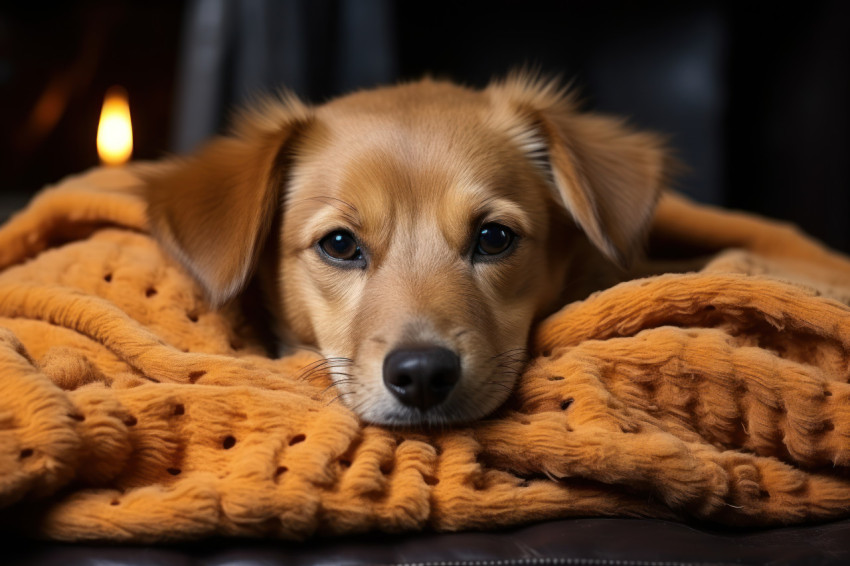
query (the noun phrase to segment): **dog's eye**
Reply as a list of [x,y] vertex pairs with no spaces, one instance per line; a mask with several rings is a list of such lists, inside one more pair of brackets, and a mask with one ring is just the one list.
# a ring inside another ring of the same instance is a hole
[[511,245],[515,237],[514,232],[509,228],[497,223],[487,223],[482,226],[479,233],[477,242],[476,253],[482,255],[497,255],[506,251]]
[[330,257],[339,260],[347,261],[360,259],[362,255],[361,251],[353,235],[347,231],[341,230],[337,230],[325,236],[319,243],[321,250]]

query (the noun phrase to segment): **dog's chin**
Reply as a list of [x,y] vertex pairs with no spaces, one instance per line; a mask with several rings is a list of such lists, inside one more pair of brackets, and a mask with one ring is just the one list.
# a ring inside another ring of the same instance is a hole
[[372,402],[350,403],[362,420],[371,424],[396,427],[441,428],[453,425],[460,425],[480,419],[492,413],[502,405],[510,395],[510,391],[500,390],[482,390],[478,391],[475,401],[457,399],[454,394],[444,402],[425,411],[404,405],[389,396]]

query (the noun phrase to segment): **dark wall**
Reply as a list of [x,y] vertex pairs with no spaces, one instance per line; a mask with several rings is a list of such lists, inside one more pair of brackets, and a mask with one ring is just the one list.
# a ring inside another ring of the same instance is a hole
[[0,169],[3,181],[0,187],[0,219],[12,208],[18,208],[41,186],[98,164],[95,141],[98,119],[105,92],[111,85],[119,84],[128,89],[134,120],[135,157],[145,159],[158,157],[166,147],[171,118],[182,4],[178,2],[143,2],[101,1],[69,2],[33,0],[25,2],[7,2],[0,4]]
[[850,3],[836,1],[793,4],[776,3],[759,9],[730,11],[729,24],[731,38],[728,67],[729,96],[724,151],[728,164],[725,201],[728,205],[794,221],[811,233],[845,251],[850,251],[850,126]]
[[[491,2],[359,0],[263,0],[223,3],[221,35],[192,35],[197,16],[218,0],[188,0],[184,2],[30,2],[3,5],[0,10],[0,162],[5,180],[0,192],[0,216],[45,183],[97,164],[93,137],[103,93],[110,84],[122,84],[129,90],[135,121],[136,158],[154,158],[178,146],[190,113],[208,105],[209,115],[194,125],[204,135],[221,129],[227,109],[257,89],[285,83],[313,102],[356,88],[431,73],[479,86],[517,66],[529,65],[574,81],[590,108],[625,115],[636,125],[670,134],[672,147],[691,170],[680,178],[676,187],[700,199],[792,220],[837,248],[850,251],[850,208],[848,95],[850,3],[822,0],[786,7],[778,3],[756,2],[497,1]],[[190,53],[199,36],[208,44],[216,36],[221,57],[214,81],[201,85]]]

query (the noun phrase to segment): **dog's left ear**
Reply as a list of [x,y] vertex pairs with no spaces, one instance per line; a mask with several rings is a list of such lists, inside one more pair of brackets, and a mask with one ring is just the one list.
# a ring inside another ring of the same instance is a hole
[[[523,126],[511,128],[513,132],[521,131],[522,145],[529,149],[532,158],[543,164],[552,180],[557,199],[571,215],[595,246],[620,266],[626,267],[640,250],[651,221],[661,190],[668,180],[668,173],[673,163],[660,136],[649,133],[634,131],[615,118],[579,112],[572,97],[554,83],[516,75],[488,87],[497,103],[508,103]],[[545,155],[540,151],[541,142]]]
[[192,155],[156,165],[144,174],[150,229],[153,234],[194,276],[203,287],[211,304],[220,306],[244,288],[255,268],[276,213],[280,207],[293,143],[310,119],[308,108],[290,96],[279,101],[267,101],[253,112],[237,116],[232,134],[212,139]]

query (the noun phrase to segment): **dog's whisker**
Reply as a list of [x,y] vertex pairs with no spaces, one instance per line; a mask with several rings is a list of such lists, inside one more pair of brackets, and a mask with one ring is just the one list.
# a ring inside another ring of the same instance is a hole
[[508,360],[499,363],[494,366],[499,368],[503,367],[512,367],[520,365],[525,361],[523,360]]
[[329,365],[346,365],[351,363],[351,361],[343,358],[324,358],[324,359],[314,362],[307,367],[311,369],[315,369],[322,366]]
[[322,367],[330,361],[324,358],[319,360],[318,360],[311,363],[301,369],[301,375],[308,374]]
[[299,379],[303,381],[310,381],[317,377],[321,377],[326,374],[327,368],[321,367],[306,373],[300,376]]
[[513,348],[495,355],[490,358],[495,359],[503,357],[522,356],[528,356],[528,349],[523,347]]
[[305,368],[298,372],[298,379],[304,379],[309,376],[313,374],[313,370],[312,368],[308,369]]
[[330,368],[343,367],[350,364],[351,360],[347,358],[328,358],[312,363],[304,368],[298,378],[300,380],[308,380],[317,373],[328,370]]
[[527,352],[529,348],[523,347],[517,347],[506,350],[504,353],[515,352]]
[[310,375],[321,372],[330,372],[335,371],[338,369],[348,369],[348,366],[343,365],[325,364],[320,367],[314,368],[310,371]]
[[492,381],[490,381],[486,383],[488,384],[500,387],[504,389],[509,392],[513,392],[513,388],[508,386],[508,385],[498,382]]
[[523,346],[519,346],[521,347],[517,347],[506,350],[505,352],[524,351],[528,351],[528,348],[527,348]]
[[511,351],[503,353],[500,357],[509,358],[515,358],[519,359],[521,358],[525,358],[529,355],[527,351]]
[[322,374],[315,375],[311,374],[310,375],[302,376],[299,377],[298,380],[303,382],[307,382],[309,383],[322,378]]
[[341,364],[337,365],[333,364],[329,364],[323,368],[324,370],[329,371],[347,370],[351,369],[352,366],[348,364]]
[[344,384],[354,382],[353,378],[350,380],[343,380],[337,381],[329,385],[322,390],[319,394],[320,397],[322,395],[332,388],[337,387]]
[[497,367],[511,366],[518,365],[524,363],[525,360],[517,359],[509,359],[505,360],[499,360]]
[[519,370],[510,368],[501,368],[500,370],[502,374],[511,375],[515,377],[521,376],[523,372]]
[[[355,381],[351,374],[336,374],[331,373],[327,374],[322,374],[316,375],[304,380],[302,380],[312,384],[316,384],[316,382],[323,382],[327,380],[325,379],[329,376],[331,381],[335,384],[352,382]],[[344,378],[339,378],[333,377],[336,375],[340,375]]]
[[512,386],[516,381],[516,379],[522,374],[518,372],[506,371],[504,370],[493,376],[495,381],[503,382],[508,384]]
[[525,361],[529,358],[527,354],[513,353],[512,354],[500,356],[498,359],[500,360],[513,361]]
[[344,392],[339,394],[326,404],[325,406],[328,406],[337,401],[348,395],[352,395],[356,392]]
[[323,396],[326,392],[332,388],[337,387],[340,385],[336,383],[332,383],[323,389],[318,395],[318,397],[319,397]]
[[507,356],[501,356],[495,360],[499,362],[504,362],[523,363],[527,361],[527,356],[515,354]]

